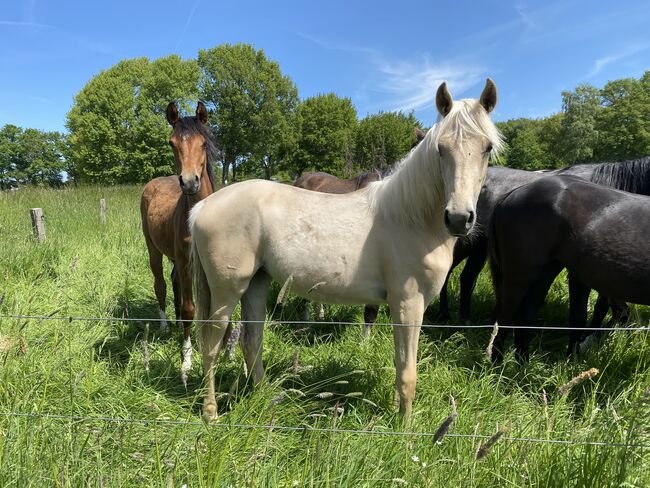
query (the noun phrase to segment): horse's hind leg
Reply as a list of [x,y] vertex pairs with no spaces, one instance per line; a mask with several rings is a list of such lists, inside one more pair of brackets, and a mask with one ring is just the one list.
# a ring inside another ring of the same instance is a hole
[[582,338],[584,331],[574,329],[578,328],[582,329],[586,326],[588,311],[588,300],[590,289],[586,286],[571,273],[569,273],[568,281],[569,283],[569,325],[572,329],[569,335],[569,341],[567,353],[567,358],[571,358],[576,354],[578,345]]
[[216,361],[220,351],[224,344],[229,327],[230,317],[237,302],[237,296],[224,297],[215,295],[215,293],[211,293],[210,319],[214,322],[203,322],[199,324],[201,342],[200,347],[202,354],[202,360],[205,379],[206,390],[202,409],[204,418],[210,420],[217,418],[217,412],[215,390],[215,375]]
[[247,290],[242,297],[241,301],[242,309],[242,329],[240,337],[240,341],[248,370],[252,373],[253,380],[256,385],[260,383],[264,376],[264,371],[262,355],[263,329],[266,316],[266,305],[269,285],[271,280],[270,276],[263,270],[259,270],[251,280]]
[[151,244],[147,241],[147,245],[149,254],[149,262],[152,273],[154,277],[154,290],[159,306],[160,329],[162,333],[167,333],[169,329],[165,313],[166,299],[166,285],[163,273],[163,255]]

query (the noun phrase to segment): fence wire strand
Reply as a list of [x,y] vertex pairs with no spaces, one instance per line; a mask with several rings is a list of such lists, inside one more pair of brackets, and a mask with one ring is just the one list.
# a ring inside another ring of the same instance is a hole
[[[103,317],[79,316],[32,315],[5,314],[0,315],[0,319],[33,320],[46,320],[76,322],[112,322],[153,323],[166,321],[180,323],[191,322],[198,323],[225,323],[236,322],[229,320],[195,319],[194,320],[184,319],[141,318],[129,317]],[[255,320],[247,321],[248,323],[279,324],[301,326],[309,325],[332,326],[355,326],[368,325],[380,327],[415,327],[439,329],[493,329],[495,324],[424,324],[420,325],[383,322],[379,323],[365,324],[361,322],[331,321],[280,320],[279,320]],[[504,325],[498,324],[498,329],[520,329],[539,330],[580,331],[590,332],[599,331],[650,331],[650,326],[622,327],[577,327],[561,326],[525,325]]]
[[[266,424],[224,423],[207,423],[196,421],[165,419],[147,419],[65,415],[6,411],[0,413],[0,417],[11,418],[25,418],[68,421],[73,422],[99,422],[144,425],[175,426],[190,426],[194,427],[249,430],[260,429],[290,432],[302,432],[403,437],[435,438],[436,433],[428,432],[387,431],[363,429],[348,429],[321,427]],[[166,319],[158,318],[110,317],[39,315],[3,314],[0,319],[81,322],[109,322],[154,323],[161,322]],[[563,445],[650,449],[650,444],[634,444],[618,442],[590,441],[509,436],[502,436],[501,439],[505,441]],[[649,331],[650,327],[645,326],[633,327],[586,327],[582,328],[558,326],[506,326],[498,325],[499,329],[511,329],[554,330],[569,331],[573,330],[586,331]],[[252,323],[279,323],[289,325],[361,326],[365,324],[356,322],[312,321],[297,320],[291,321],[258,320]],[[421,324],[421,328],[444,329],[493,329],[495,324],[462,325],[458,324]],[[445,438],[472,439],[484,440],[490,439],[491,435],[447,433]],[[216,323],[232,322],[229,320],[177,320],[174,322]],[[376,323],[370,325],[388,327],[417,327],[411,324],[385,323]]]
[[[0,417],[11,418],[26,418],[90,423],[95,422],[131,424],[147,426],[157,425],[164,426],[188,426],[206,428],[253,430],[273,430],[290,432],[343,434],[400,437],[411,437],[432,438],[437,435],[431,432],[387,431],[363,429],[346,429],[322,427],[265,424],[227,423],[209,423],[193,421],[166,419],[146,419],[66,415],[35,413],[9,412],[0,412]],[[503,436],[499,438],[505,441],[563,445],[650,449],[650,444],[635,444],[619,442],[589,441],[510,436]],[[493,435],[471,434],[448,433],[443,437],[447,438],[489,440]]]

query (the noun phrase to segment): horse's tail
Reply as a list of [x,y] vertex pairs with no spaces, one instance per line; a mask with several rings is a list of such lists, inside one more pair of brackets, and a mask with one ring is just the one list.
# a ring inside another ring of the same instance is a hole
[[[190,258],[190,264],[192,272],[193,286],[195,297],[196,314],[195,316],[198,321],[210,319],[211,297],[210,290],[206,275],[200,259],[194,234],[194,228],[197,217],[205,201],[201,201],[196,204],[190,212],[188,220],[188,225],[192,239]],[[201,339],[202,333],[197,334],[197,342],[200,350],[201,348]]]

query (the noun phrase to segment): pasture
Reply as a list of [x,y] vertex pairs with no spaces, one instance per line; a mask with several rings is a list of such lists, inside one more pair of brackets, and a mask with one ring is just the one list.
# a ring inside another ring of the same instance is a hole
[[[394,378],[392,333],[383,307],[369,339],[363,340],[361,326],[319,325],[308,328],[282,323],[300,318],[301,301],[289,297],[282,306],[276,303],[279,286],[271,293],[264,347],[267,380],[255,390],[243,375],[241,351],[221,360],[216,372],[220,421],[209,426],[200,421],[201,361],[196,350],[187,390],[180,384],[180,327],[161,337],[156,324],[151,323],[144,353],[144,321],[7,319],[7,315],[146,318],[159,317],[138,212],[141,187],[83,187],[58,190],[25,189],[0,194],[0,295],[6,294],[0,309],[0,480],[1,486],[460,486],[648,486],[650,482],[650,337],[647,331],[616,331],[572,363],[565,362],[567,334],[548,331],[534,335],[530,364],[518,366],[511,351],[497,368],[484,357],[490,329],[425,329],[420,342],[417,391],[411,425],[403,425],[393,405]],[[566,323],[567,289],[563,278],[553,285],[539,322],[553,325]],[[472,308],[472,323],[487,324],[494,304],[488,273],[484,270],[477,285]],[[28,209],[43,207],[47,241],[39,245],[32,239]],[[325,307],[327,321],[362,321],[362,307]],[[451,414],[450,395],[455,399],[458,415],[445,438],[436,444],[430,435]],[[558,388],[592,367],[601,373],[559,396]],[[498,430],[503,433],[482,459],[476,459],[479,446]],[[648,325],[648,307],[633,307],[632,324]],[[107,199],[107,224],[99,225],[99,198]],[[450,286],[452,310],[456,310],[457,280]],[[168,316],[173,316],[171,289],[168,285]],[[428,312],[424,323],[434,323],[434,313]],[[165,262],[165,277],[172,270]]]

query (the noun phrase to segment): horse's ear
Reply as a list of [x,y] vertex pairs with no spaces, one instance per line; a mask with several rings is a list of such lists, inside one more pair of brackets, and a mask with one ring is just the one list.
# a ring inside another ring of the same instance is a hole
[[166,110],[166,117],[169,124],[173,126],[174,125],[178,122],[179,118],[179,113],[176,105],[175,102],[170,102],[167,107]]
[[208,113],[206,107],[203,102],[199,101],[197,105],[196,112],[196,116],[199,121],[204,124],[207,123],[208,117]]
[[415,135],[416,139],[416,144],[417,144],[422,141],[425,137],[426,136],[426,132],[425,132],[418,127],[415,127],[414,130]]
[[439,112],[443,117],[447,115],[451,110],[453,103],[452,97],[447,87],[446,82],[443,82],[439,87],[436,94],[436,105]]
[[479,102],[485,109],[489,114],[495,107],[498,99],[496,86],[493,81],[487,77],[486,84],[480,97]]

